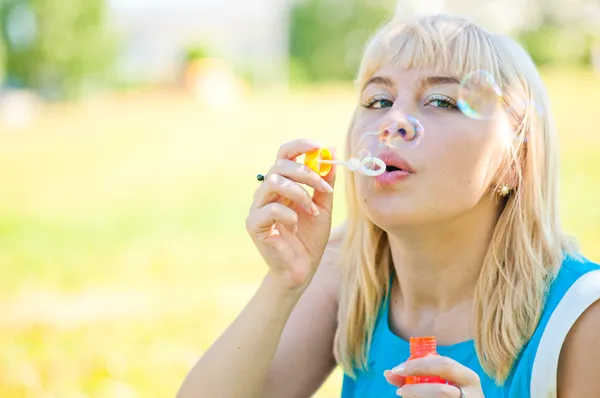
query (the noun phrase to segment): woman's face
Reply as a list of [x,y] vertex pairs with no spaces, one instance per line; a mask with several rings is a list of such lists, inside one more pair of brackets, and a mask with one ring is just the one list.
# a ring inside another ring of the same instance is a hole
[[[493,117],[483,120],[475,120],[464,115],[457,107],[460,76],[433,70],[400,70],[390,67],[384,67],[374,74],[362,89],[359,108],[351,135],[351,145],[354,150],[367,149],[374,155],[388,160],[386,164],[408,162],[401,169],[411,168],[411,173],[386,173],[378,178],[368,177],[358,173],[354,174],[358,198],[369,218],[382,228],[404,225],[432,224],[458,218],[472,210],[483,200],[492,201],[489,190],[504,182],[498,180],[500,164],[506,153],[506,147],[512,138],[512,130],[506,112],[495,112]],[[394,134],[404,128],[410,132],[411,118],[418,119],[424,130],[423,136],[416,147],[391,147],[371,139],[361,139],[366,132],[381,131],[390,125]]]

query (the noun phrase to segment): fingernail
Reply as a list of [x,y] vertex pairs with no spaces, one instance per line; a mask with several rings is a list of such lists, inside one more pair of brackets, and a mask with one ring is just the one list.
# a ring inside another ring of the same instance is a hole
[[311,213],[315,216],[319,216],[320,213],[317,207],[314,203],[311,203],[310,207]]
[[403,374],[405,370],[404,364],[402,364],[392,369],[392,372],[396,374]]
[[402,396],[402,388],[400,388],[396,391],[396,395],[401,396]]
[[321,180],[321,184],[324,190],[329,193],[333,193],[334,191],[330,184],[325,181],[326,180]]

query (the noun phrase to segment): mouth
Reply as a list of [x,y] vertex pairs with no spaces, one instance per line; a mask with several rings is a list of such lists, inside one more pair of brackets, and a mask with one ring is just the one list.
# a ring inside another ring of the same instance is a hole
[[387,166],[386,167],[386,172],[402,171],[406,171],[401,168],[394,166],[389,165]]
[[408,161],[404,159],[397,153],[393,151],[385,151],[378,154],[378,157],[385,163],[386,167],[385,172],[374,179],[382,187],[392,186],[400,183],[411,177],[415,172],[415,170]]
[[378,156],[386,165],[386,173],[401,172],[413,174],[415,173],[415,170],[410,163],[395,152],[391,151],[386,151],[379,154]]

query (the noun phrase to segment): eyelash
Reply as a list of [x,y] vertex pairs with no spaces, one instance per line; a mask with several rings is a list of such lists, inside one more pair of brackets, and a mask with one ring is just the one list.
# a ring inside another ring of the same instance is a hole
[[370,98],[369,99],[361,105],[364,107],[370,109],[378,102],[381,101],[386,101],[393,102],[387,98],[383,96],[375,96]]
[[424,104],[427,105],[437,101],[448,105],[450,108],[459,110],[457,102],[453,99],[449,97],[443,95],[437,94],[433,94],[435,95],[430,96],[428,101]]
[[[430,96],[428,101],[424,105],[428,105],[433,102],[437,101],[441,103],[447,104],[449,108],[455,109],[459,109],[456,101],[449,97],[443,95],[437,94],[433,94],[435,95]],[[362,106],[368,109],[372,109],[373,105],[381,101],[387,101],[392,102],[392,101],[382,96],[375,96],[368,99]]]

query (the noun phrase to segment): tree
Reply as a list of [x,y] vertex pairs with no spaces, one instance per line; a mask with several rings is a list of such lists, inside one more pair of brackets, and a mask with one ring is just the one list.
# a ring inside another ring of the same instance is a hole
[[38,90],[48,98],[70,98],[80,95],[88,85],[93,85],[104,79],[115,54],[113,41],[107,33],[105,21],[105,0],[0,0],[0,19],[1,35],[5,45],[5,72],[10,85]]
[[392,18],[396,0],[305,0],[295,5],[292,10],[290,40],[290,67],[293,79],[301,78],[312,81],[339,80],[350,80],[355,77],[366,42],[380,25]]

